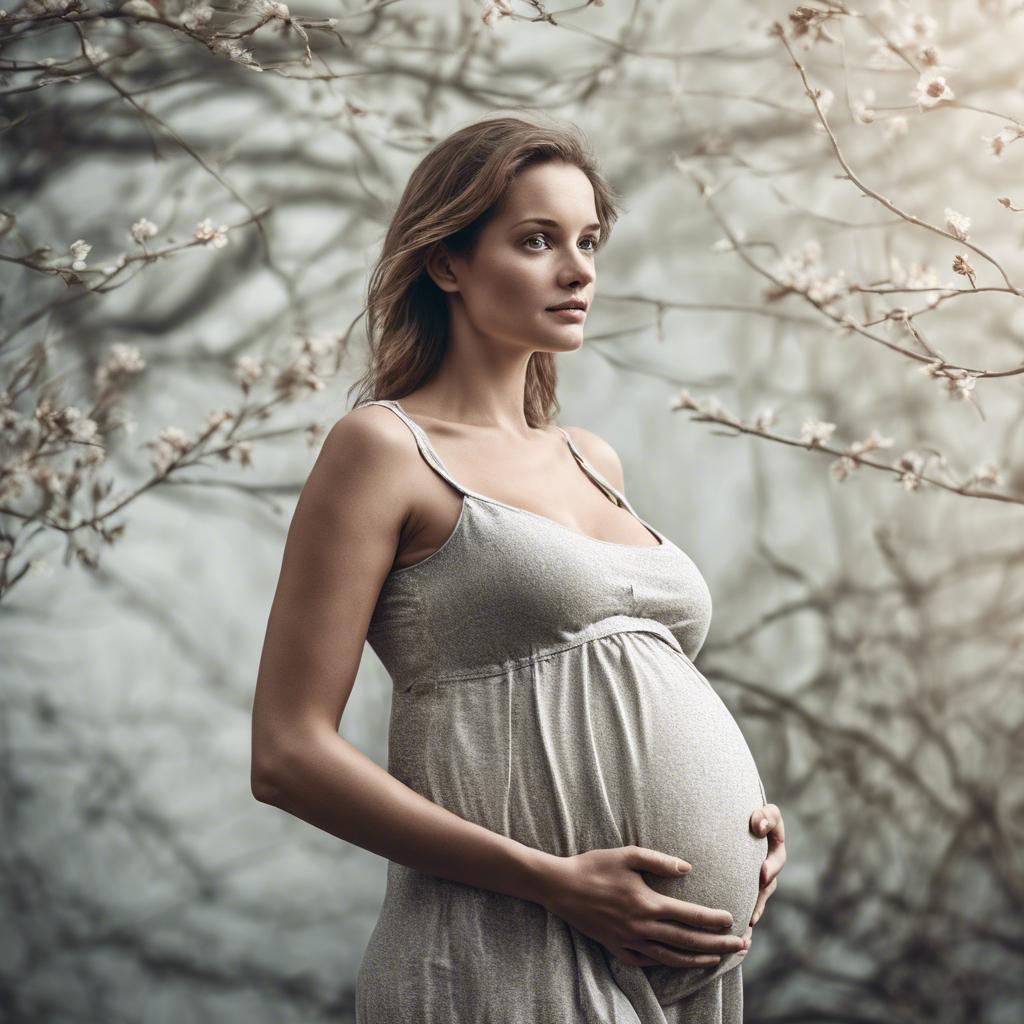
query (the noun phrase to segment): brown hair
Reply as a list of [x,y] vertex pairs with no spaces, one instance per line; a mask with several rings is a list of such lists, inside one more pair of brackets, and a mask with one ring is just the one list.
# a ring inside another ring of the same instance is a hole
[[[485,118],[455,131],[435,145],[414,169],[388,227],[380,256],[370,275],[366,307],[369,360],[366,372],[348,390],[359,389],[356,403],[385,398],[399,399],[425,383],[439,368],[447,346],[449,321],[445,292],[438,288],[425,269],[429,253],[439,244],[460,255],[471,252],[479,234],[518,174],[528,167],[553,160],[575,164],[591,180],[603,246],[619,214],[621,199],[601,174],[584,135],[574,124],[551,121],[544,123],[504,114]],[[533,352],[527,368],[523,410],[531,427],[549,423],[558,407],[555,391],[557,373],[553,353]]]

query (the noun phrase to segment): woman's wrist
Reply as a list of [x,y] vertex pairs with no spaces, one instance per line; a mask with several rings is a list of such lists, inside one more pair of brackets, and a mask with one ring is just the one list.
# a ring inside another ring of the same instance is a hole
[[553,873],[565,858],[516,842],[512,854],[515,865],[515,872],[519,879],[518,887],[520,891],[516,895],[547,908]]

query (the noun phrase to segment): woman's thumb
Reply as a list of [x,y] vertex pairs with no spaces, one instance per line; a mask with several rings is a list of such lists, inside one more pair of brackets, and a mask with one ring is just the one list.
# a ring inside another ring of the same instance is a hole
[[665,876],[677,876],[691,870],[692,866],[689,862],[668,854],[642,847],[633,847],[633,852],[629,862],[629,867]]

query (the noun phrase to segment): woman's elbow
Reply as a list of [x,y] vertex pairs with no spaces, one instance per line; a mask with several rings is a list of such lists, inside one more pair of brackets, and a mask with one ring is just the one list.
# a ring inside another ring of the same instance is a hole
[[280,791],[279,785],[274,781],[274,777],[264,769],[257,771],[254,767],[251,773],[251,791],[253,796],[259,803],[274,804],[279,797]]
[[253,797],[261,803],[278,804],[284,788],[283,779],[285,774],[280,753],[270,753],[254,745],[251,756],[250,769],[250,784]]

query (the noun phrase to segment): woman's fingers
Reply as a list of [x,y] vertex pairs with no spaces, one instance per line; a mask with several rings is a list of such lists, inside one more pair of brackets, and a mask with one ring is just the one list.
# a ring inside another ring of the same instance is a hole
[[777,878],[786,861],[785,834],[783,817],[777,805],[770,803],[752,813],[751,819],[751,830],[755,835],[768,836],[768,852],[760,868],[759,893],[750,920],[751,927],[758,922],[763,913],[767,900],[777,887]]
[[738,952],[738,958],[742,960],[749,951],[750,945],[752,941],[752,936],[753,926],[751,923],[747,928],[743,936],[743,937],[747,942],[747,946]]
[[764,886],[770,883],[780,872],[786,861],[784,821],[780,810],[777,805],[770,803],[752,813],[750,828],[754,834],[768,837],[768,853],[761,867],[760,884]]
[[722,958],[718,955],[688,952],[665,946],[655,942],[635,943],[633,948],[639,951],[643,957],[649,957],[651,963],[677,967],[700,967],[717,965]]
[[768,811],[770,805],[765,805],[751,813],[750,824],[750,830],[754,835],[763,836],[770,830],[775,820],[769,815]]
[[767,896],[765,892],[765,888],[761,887],[759,891],[755,905],[752,911],[751,918],[749,924],[751,928],[757,922],[763,911]]
[[786,848],[782,836],[780,819],[780,828],[768,834],[768,853],[761,866],[761,884],[765,885],[774,880],[781,871],[787,859]]
[[763,886],[774,881],[782,869],[786,861],[785,847],[778,847],[777,850],[770,852],[761,866],[760,873],[760,884]]
[[773,878],[769,884],[760,889],[758,897],[751,920],[751,925],[756,924],[762,915],[768,898],[770,897],[777,887],[777,878]]
[[742,937],[729,933],[721,934],[688,928],[667,921],[657,920],[650,923],[643,928],[643,939],[671,947],[678,953],[693,954],[712,954],[719,956],[739,951],[744,945]]
[[778,832],[780,842],[784,836],[784,828],[780,809],[772,802],[754,811],[751,817],[751,830],[754,834],[762,836],[774,831]]

